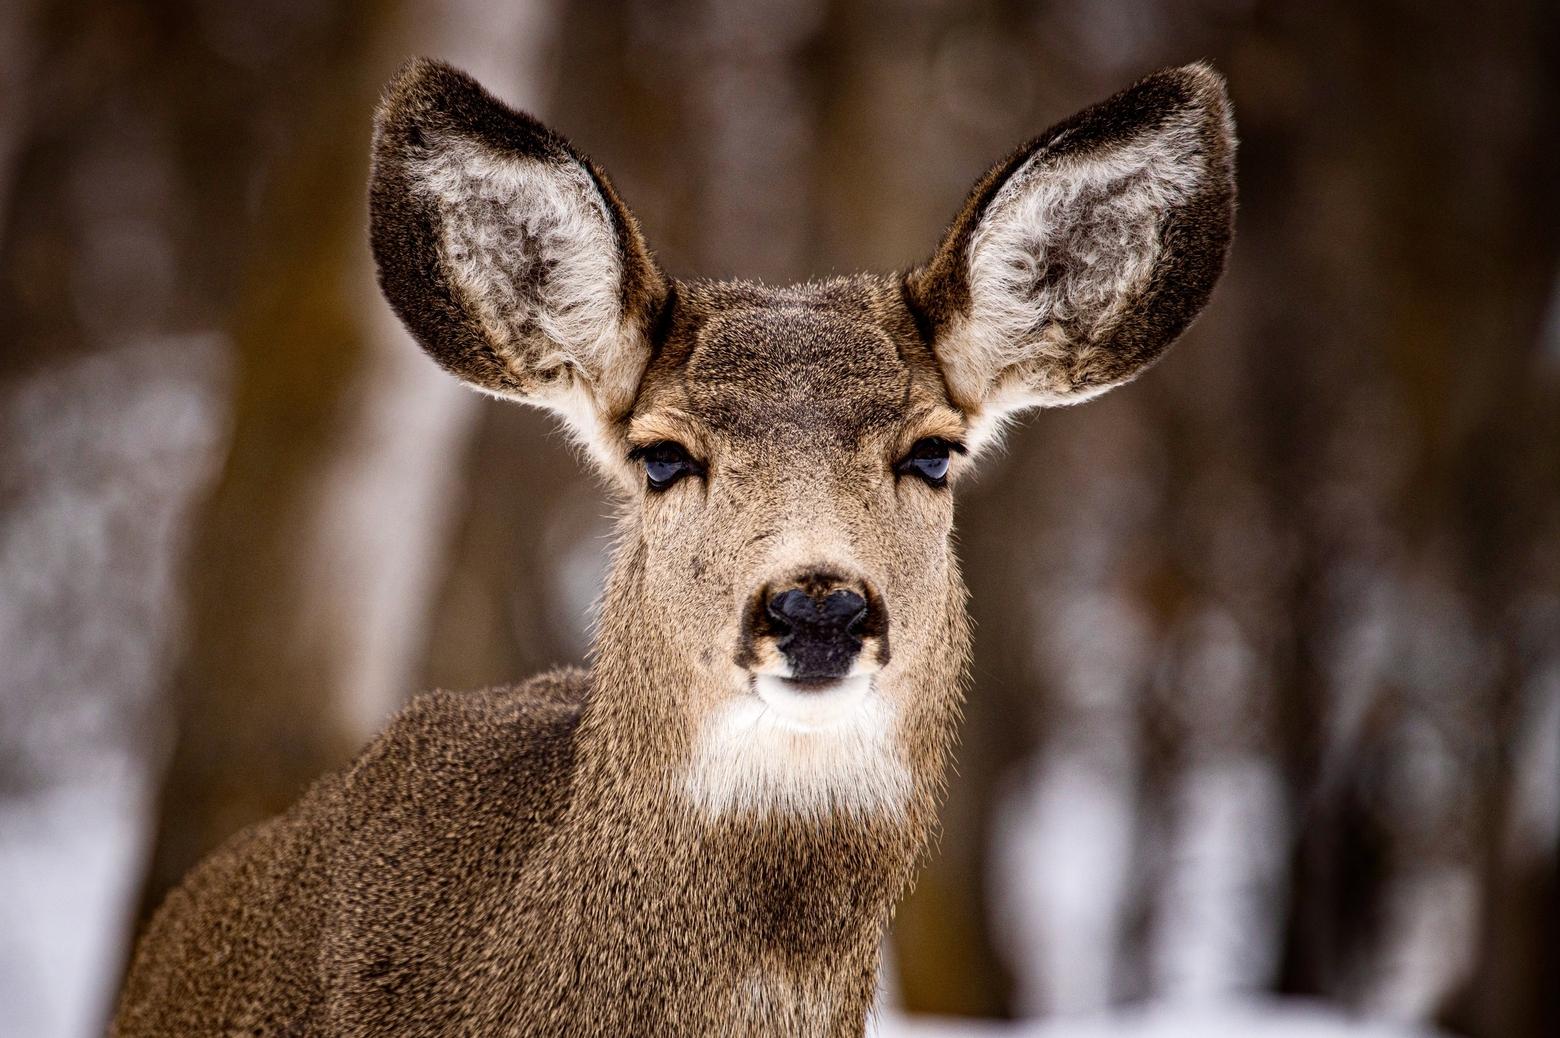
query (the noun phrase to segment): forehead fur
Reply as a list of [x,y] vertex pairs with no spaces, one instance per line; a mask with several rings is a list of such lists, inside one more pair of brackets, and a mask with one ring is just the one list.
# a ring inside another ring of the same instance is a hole
[[654,425],[656,413],[670,408],[728,436],[769,435],[778,430],[804,428],[851,444],[870,432],[902,422],[911,412],[947,402],[941,375],[894,281],[881,277],[859,276],[785,287],[773,287],[749,283],[696,283],[679,285],[665,337],[647,374],[635,412],[635,422]]

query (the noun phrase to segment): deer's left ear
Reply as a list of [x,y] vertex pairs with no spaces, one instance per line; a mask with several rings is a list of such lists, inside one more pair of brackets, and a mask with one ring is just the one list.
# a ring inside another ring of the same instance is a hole
[[1075,403],[1122,384],[1152,364],[1202,308],[1220,272],[1231,235],[1235,196],[1233,123],[1222,79],[1204,64],[1161,72],[1045,132],[988,173],[977,185],[932,260],[906,277],[907,294],[929,331],[953,400],[970,415],[977,442],[999,427],[1003,417],[1025,407]]

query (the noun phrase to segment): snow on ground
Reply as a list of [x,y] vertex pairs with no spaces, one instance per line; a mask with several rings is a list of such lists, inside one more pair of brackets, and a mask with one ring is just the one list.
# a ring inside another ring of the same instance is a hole
[[33,374],[0,394],[0,675],[0,1038],[78,1038],[98,1034],[117,979],[151,829],[148,800],[165,733],[162,695],[180,627],[179,573],[193,508],[215,474],[227,438],[227,344],[213,336],[155,337],[106,348]]
[[56,788],[0,804],[0,915],[0,1038],[73,1038],[100,1033],[122,964],[123,940],[147,837],[145,797],[137,782],[127,780],[115,785]]
[[1060,751],[1021,770],[1002,799],[993,864],[995,907],[989,914],[1008,963],[1015,969],[1015,1009],[1022,1014],[1044,1009],[1070,1014],[1096,1011],[1108,1005],[1128,890],[1135,808],[1134,778],[1126,749],[1116,754],[1093,747],[1082,752]]
[[911,1016],[892,1011],[883,1013],[870,1033],[877,1038],[1437,1038],[1441,1032],[1351,1017],[1335,1009],[1302,1000],[1271,999],[1208,1003],[1165,1003],[1096,1015],[1066,1017],[1044,1021],[1015,1023]]

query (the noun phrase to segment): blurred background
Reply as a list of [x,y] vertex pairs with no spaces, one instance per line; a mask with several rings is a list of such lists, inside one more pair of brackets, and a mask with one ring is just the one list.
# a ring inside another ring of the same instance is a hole
[[1023,1019],[1044,1035],[1420,1033],[1519,1038],[1560,1035],[1560,275],[1560,7],[1551,0],[1053,0],[668,0],[377,0],[8,1],[0,25],[0,1034],[44,1038],[100,1034],[136,925],[192,863],[241,827],[286,807],[317,774],[340,765],[417,689],[495,684],[581,657],[607,550],[608,504],[543,416],[466,393],[421,356],[377,296],[366,243],[365,186],[371,111],[381,84],[411,54],[445,57],[560,128],[609,170],[672,274],[784,280],[914,263],[928,254],[974,179],[1020,140],[1157,67],[1208,58],[1229,77],[1240,128],[1241,211],[1229,271],[1204,316],[1167,360],[1130,388],[1086,407],[1034,414],[961,494],[958,532],[978,626],[974,689],[940,847],[891,936],[884,1031],[916,1015]]

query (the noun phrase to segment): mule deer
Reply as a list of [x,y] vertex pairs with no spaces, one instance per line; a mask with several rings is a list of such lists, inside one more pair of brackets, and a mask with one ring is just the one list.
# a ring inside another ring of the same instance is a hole
[[244,833],[191,873],[156,915],[137,952],[115,1024],[118,1035],[862,1034],[874,991],[880,941],[931,833],[962,700],[970,633],[952,538],[954,484],[1018,410],[1083,401],[1132,378],[1157,358],[1203,306],[1224,262],[1234,206],[1232,121],[1220,78],[1200,64],[1159,73],[1031,140],[980,180],[929,262],[901,276],[855,276],[788,288],[670,280],[602,171],[551,130],[496,101],[460,71],[417,60],[392,81],[377,116],[371,195],[372,243],[385,296],[439,364],[479,390],[556,410],[621,500],[619,535],[589,671],[559,670],[515,687],[417,698],[345,772],[323,779],[287,814]]

